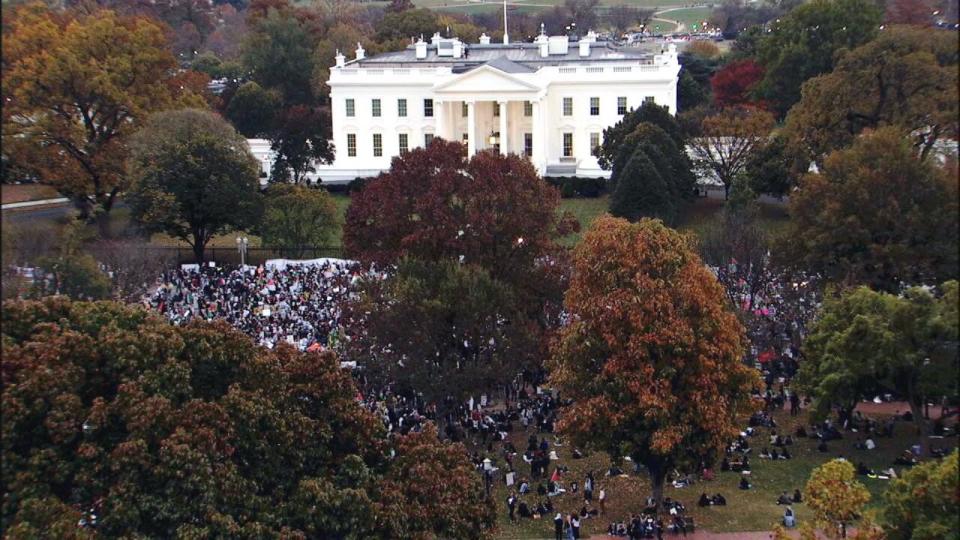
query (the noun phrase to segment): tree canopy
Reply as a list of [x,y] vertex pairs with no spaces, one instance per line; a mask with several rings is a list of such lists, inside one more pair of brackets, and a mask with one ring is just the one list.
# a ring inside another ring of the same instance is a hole
[[72,537],[95,533],[108,536],[274,538],[489,538],[495,515],[462,445],[439,443],[434,429],[388,439],[380,421],[357,402],[355,384],[333,354],[299,353],[284,344],[272,351],[253,346],[248,338],[221,321],[177,327],[137,307],[110,303],[73,303],[60,296],[39,302],[8,302],[3,305],[3,461],[17,475],[3,475],[5,533],[19,537]]
[[614,458],[628,456],[648,469],[659,509],[665,475],[677,465],[697,466],[701,460],[715,461],[739,431],[739,418],[752,412],[750,389],[759,382],[756,373],[741,362],[744,335],[740,323],[728,309],[721,286],[692,250],[687,238],[656,220],[644,219],[634,224],[604,215],[595,222],[574,251],[574,273],[564,303],[571,318],[554,344],[548,365],[551,384],[573,402],[561,409],[559,429],[580,445],[607,451]]
[[670,114],[668,109],[651,102],[645,102],[638,108],[630,110],[618,123],[611,127],[604,129],[601,146],[597,150],[597,156],[601,166],[608,170],[612,168],[617,157],[623,151],[626,140],[637,128],[640,124],[645,122],[656,126],[664,131],[678,148],[684,148],[686,141],[681,129],[674,116]]
[[960,537],[960,526],[956,518],[956,509],[960,503],[960,491],[956,488],[960,474],[958,467],[958,453],[955,449],[951,454],[941,461],[928,461],[912,468],[900,478],[893,480],[884,493],[884,504],[883,513],[886,519],[884,532],[888,540],[931,540]]
[[865,284],[881,290],[896,291],[903,285],[940,282],[955,277],[958,271],[958,185],[956,177],[929,160],[922,162],[902,131],[889,126],[858,138],[850,148],[834,152],[827,158],[821,173],[805,175],[792,195],[789,205],[791,217],[785,242],[780,250],[787,262],[821,274],[828,280],[848,285]]
[[770,25],[770,32],[762,37],[757,44],[757,58],[765,70],[764,77],[757,88],[759,96],[769,102],[779,117],[785,116],[790,107],[801,99],[801,85],[808,79],[830,71],[834,65],[834,53],[841,49],[852,49],[871,40],[877,34],[882,18],[882,11],[873,0],[814,0],[803,3]]
[[804,489],[804,497],[807,505],[814,513],[814,520],[829,538],[846,538],[846,527],[862,514],[863,508],[870,499],[870,491],[856,480],[854,465],[843,459],[834,459],[814,469]]
[[160,26],[148,18],[119,16],[111,11],[101,10],[75,18],[30,6],[24,6],[17,10],[9,32],[4,31],[3,64],[3,126],[4,154],[71,199],[85,217],[92,217],[95,212],[109,213],[118,194],[128,186],[124,167],[129,136],[140,127],[150,113],[185,104],[203,107],[202,97],[184,94],[180,86],[171,84],[177,65]]
[[723,185],[727,196],[735,179],[744,172],[747,164],[758,150],[766,145],[774,124],[774,117],[764,110],[751,107],[730,107],[704,117],[700,123],[698,133],[690,139],[690,146],[696,165],[712,173]]
[[270,186],[266,198],[263,219],[259,226],[266,245],[279,247],[285,250],[288,255],[297,258],[302,256],[304,247],[325,245],[331,238],[337,227],[339,218],[336,205],[329,193],[322,189],[313,189],[301,186],[288,186],[283,184]]
[[216,114],[193,109],[154,114],[132,142],[131,173],[134,183],[127,196],[135,220],[150,231],[162,231],[186,241],[192,246],[198,261],[203,262],[204,247],[212,237],[232,229],[243,230],[253,225],[259,216],[261,208],[256,161],[250,153],[246,140]]
[[899,126],[911,136],[923,159],[930,155],[936,142],[945,138],[956,139],[958,134],[958,102],[958,53],[955,39],[948,33],[903,26],[886,27],[873,41],[841,54],[833,71],[812,79],[804,85],[802,98],[787,117],[787,133],[791,143],[810,158],[819,161],[832,151],[848,146],[862,131],[885,126]]

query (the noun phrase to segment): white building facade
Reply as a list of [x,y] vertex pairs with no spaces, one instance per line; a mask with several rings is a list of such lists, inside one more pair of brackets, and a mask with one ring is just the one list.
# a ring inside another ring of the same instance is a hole
[[348,62],[339,52],[329,80],[336,157],[333,164],[317,167],[316,176],[328,183],[343,182],[388,171],[392,158],[410,149],[427,145],[434,137],[464,142],[468,156],[487,149],[527,156],[542,176],[609,176],[599,166],[592,149],[602,142],[602,130],[617,123],[630,110],[649,100],[676,112],[679,65],[675,45],[656,56],[597,42],[593,34],[575,42],[565,36],[539,36],[534,43],[491,44],[485,35],[477,45],[434,36],[430,43],[421,40],[407,49],[367,58],[359,45],[354,59]]

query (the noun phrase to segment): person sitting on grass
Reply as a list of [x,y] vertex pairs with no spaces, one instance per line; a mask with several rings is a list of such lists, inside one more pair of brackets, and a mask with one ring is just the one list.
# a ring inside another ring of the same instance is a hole
[[724,457],[721,463],[721,471],[725,472],[730,470],[730,463],[727,457]]
[[747,490],[751,489],[751,485],[747,479],[746,475],[742,476],[741,477],[739,485],[739,489],[743,490]]
[[817,448],[820,453],[825,453],[829,452],[828,446],[824,440],[821,440]]
[[710,499],[705,492],[703,493],[702,493],[698,501],[698,506],[703,507],[710,506],[712,503]]
[[760,452],[758,457],[761,459],[771,459],[771,454],[769,450],[765,447]]
[[777,500],[777,505],[789,505],[793,502],[790,497],[786,491],[783,491]]
[[779,459],[786,460],[788,460],[792,458],[792,456],[786,448],[783,448],[782,452],[779,457]]
[[726,506],[727,502],[725,498],[722,494],[718,493],[713,496],[711,503],[716,506]]
[[799,489],[795,489],[793,496],[793,501],[794,503],[798,503],[802,502],[802,497],[801,493]]
[[526,502],[522,500],[519,504],[519,514],[521,518],[529,518],[533,516]]
[[796,519],[792,507],[788,506],[785,511],[783,521],[785,527],[790,528],[794,528],[796,525]]
[[912,466],[917,464],[918,462],[916,458],[910,450],[905,450],[901,455],[896,458],[895,463],[896,465],[907,466]]

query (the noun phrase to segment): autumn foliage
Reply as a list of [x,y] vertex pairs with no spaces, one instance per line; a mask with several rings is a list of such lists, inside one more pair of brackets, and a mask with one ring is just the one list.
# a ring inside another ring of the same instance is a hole
[[574,251],[574,274],[564,302],[572,320],[555,343],[550,364],[550,382],[573,403],[562,409],[559,429],[580,444],[606,451],[615,458],[629,456],[649,469],[658,503],[666,473],[678,464],[696,467],[700,460],[714,461],[740,429],[736,418],[751,411],[750,389],[758,382],[755,372],[740,362],[744,340],[742,326],[727,307],[722,287],[691,249],[687,238],[656,220],[644,219],[635,224],[607,216],[599,218]]
[[462,446],[440,444],[432,430],[389,440],[379,420],[358,404],[352,379],[332,354],[303,354],[283,345],[272,352],[252,346],[251,340],[222,322],[176,327],[141,309],[113,303],[73,303],[59,296],[39,302],[8,302],[3,305],[3,458],[5,470],[17,472],[3,477],[5,533],[13,537],[87,537],[95,533],[102,536],[274,538],[396,538],[480,538],[488,536],[494,515]]
[[763,77],[763,67],[751,59],[730,62],[714,74],[710,81],[715,105],[721,108],[730,106],[751,105],[757,105],[751,93],[752,89]]
[[862,514],[863,508],[870,499],[870,493],[865,486],[856,480],[854,465],[843,459],[834,459],[814,469],[804,489],[804,498],[808,507],[814,512],[814,521],[824,532],[828,538],[846,538],[846,528]]

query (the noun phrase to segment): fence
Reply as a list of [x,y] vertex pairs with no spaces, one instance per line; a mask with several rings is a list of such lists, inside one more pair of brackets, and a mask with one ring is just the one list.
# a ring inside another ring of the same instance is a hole
[[[341,247],[309,246],[300,248],[254,247],[248,247],[245,256],[245,263],[249,265],[259,265],[270,259],[284,258],[289,259],[343,258],[343,251]],[[205,261],[228,265],[239,265],[241,261],[239,252],[236,247],[207,247],[204,253]],[[189,264],[198,262],[191,247],[151,247],[146,249],[166,251],[171,257],[176,259],[177,264]]]

